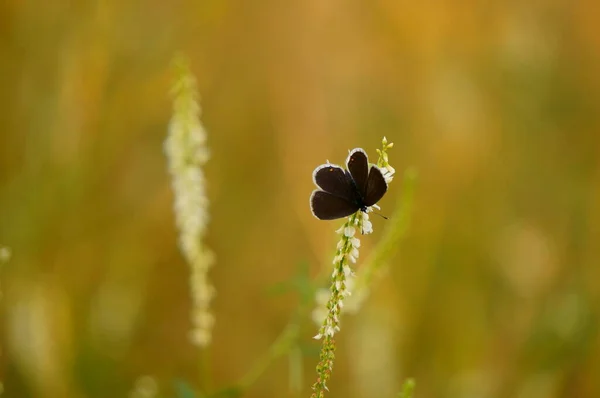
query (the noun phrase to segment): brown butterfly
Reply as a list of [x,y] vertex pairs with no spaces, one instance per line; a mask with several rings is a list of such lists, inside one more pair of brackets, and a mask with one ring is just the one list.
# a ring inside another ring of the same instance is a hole
[[357,148],[351,151],[346,161],[347,171],[338,165],[330,164],[324,164],[316,168],[313,173],[313,180],[319,189],[313,191],[310,197],[311,210],[314,216],[322,220],[331,220],[348,216],[360,210],[366,212],[368,207],[373,206],[383,197],[387,190],[387,183],[380,168],[374,165],[369,167],[367,155],[363,149]]

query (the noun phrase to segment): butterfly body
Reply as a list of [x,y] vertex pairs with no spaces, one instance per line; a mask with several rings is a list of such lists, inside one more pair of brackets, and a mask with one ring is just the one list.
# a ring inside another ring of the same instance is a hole
[[328,220],[346,217],[360,210],[366,212],[368,207],[372,206],[378,202],[387,190],[387,184],[380,169],[376,166],[369,167],[367,156],[363,149],[357,148],[351,151],[346,161],[347,171],[338,165],[326,164],[317,167],[313,173],[313,180],[319,189],[314,190],[310,198],[311,212],[318,218],[322,220]]

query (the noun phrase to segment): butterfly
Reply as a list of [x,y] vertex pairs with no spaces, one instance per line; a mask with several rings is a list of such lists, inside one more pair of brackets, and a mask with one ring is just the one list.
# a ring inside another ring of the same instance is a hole
[[368,207],[375,205],[384,195],[387,190],[387,183],[380,168],[374,165],[369,167],[367,155],[363,149],[357,148],[350,151],[346,162],[347,170],[337,165],[327,163],[317,167],[313,173],[313,180],[319,189],[313,191],[310,197],[310,205],[313,215],[317,218],[323,220],[331,220],[346,217],[360,210],[366,212]]

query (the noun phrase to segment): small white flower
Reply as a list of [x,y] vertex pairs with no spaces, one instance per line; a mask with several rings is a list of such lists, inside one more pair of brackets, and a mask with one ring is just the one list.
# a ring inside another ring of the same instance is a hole
[[215,319],[215,318],[211,313],[204,311],[197,311],[192,314],[193,323],[196,324],[202,325],[206,325],[206,327],[210,328],[214,325]]
[[363,224],[363,233],[365,234],[369,234],[373,232],[372,225],[373,224],[369,221],[364,221]]
[[209,329],[205,329],[198,328],[194,329],[190,332],[190,339],[192,343],[198,346],[207,346],[211,341],[211,333]]
[[356,258],[354,256],[350,255],[348,256],[349,260],[353,263],[356,263]]
[[359,252],[357,248],[353,247],[351,250],[350,255],[355,258],[357,259],[359,256]]
[[313,339],[314,339],[318,340],[322,338],[324,336],[320,333],[318,334],[314,336],[313,335]]
[[0,264],[3,263],[5,263],[9,261],[12,255],[10,247],[0,246]]
[[350,226],[347,226],[344,231],[344,235],[349,238],[353,237],[355,234],[355,228]]
[[325,307],[329,299],[329,289],[325,288],[321,288],[316,291],[315,297],[315,301],[319,304]]
[[130,398],[153,398],[158,396],[158,385],[156,381],[153,377],[147,376],[142,376],[137,379],[135,383],[134,388],[129,395]]
[[384,178],[386,182],[386,183],[390,183],[392,181],[396,171],[395,170],[391,165],[388,164],[382,168]]
[[352,246],[357,249],[360,248],[360,240],[358,238],[354,237],[350,239]]
[[328,311],[325,305],[318,305],[318,306],[314,308],[311,315],[313,322],[317,325],[321,325],[324,321],[327,316],[328,312]]
[[369,290],[367,287],[363,287],[363,288],[356,291],[354,295],[347,300],[347,304],[345,308],[345,313],[353,314],[357,313],[360,308],[365,300],[369,295]]
[[[355,274],[353,270],[349,266],[345,265],[343,268],[344,273],[346,277],[346,278],[353,277]],[[353,284],[353,279],[347,279],[347,288],[349,288],[350,284]]]
[[314,322],[318,325],[322,325],[326,318],[328,313],[327,304],[330,294],[329,289],[321,288],[316,291],[315,296],[315,300],[316,306],[312,313],[312,318]]

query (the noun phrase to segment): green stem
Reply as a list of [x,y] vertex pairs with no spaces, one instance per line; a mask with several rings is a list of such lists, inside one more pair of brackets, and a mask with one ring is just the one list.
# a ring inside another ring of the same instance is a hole
[[211,351],[209,346],[201,348],[199,356],[199,377],[200,385],[204,391],[210,391],[212,388],[212,383],[211,360]]
[[410,224],[412,211],[414,194],[417,177],[416,173],[413,169],[409,169],[404,173],[402,193],[397,203],[394,217],[389,219],[393,222],[385,231],[383,237],[370,256],[358,277],[355,292],[370,285],[375,274],[386,264],[387,260],[394,256],[397,252],[399,247],[398,243],[404,238]]
[[245,390],[255,383],[273,361],[287,353],[296,343],[298,339],[300,327],[299,323],[295,322],[290,322],[263,356],[257,360],[253,366],[242,378],[238,384],[238,386],[241,390]]

